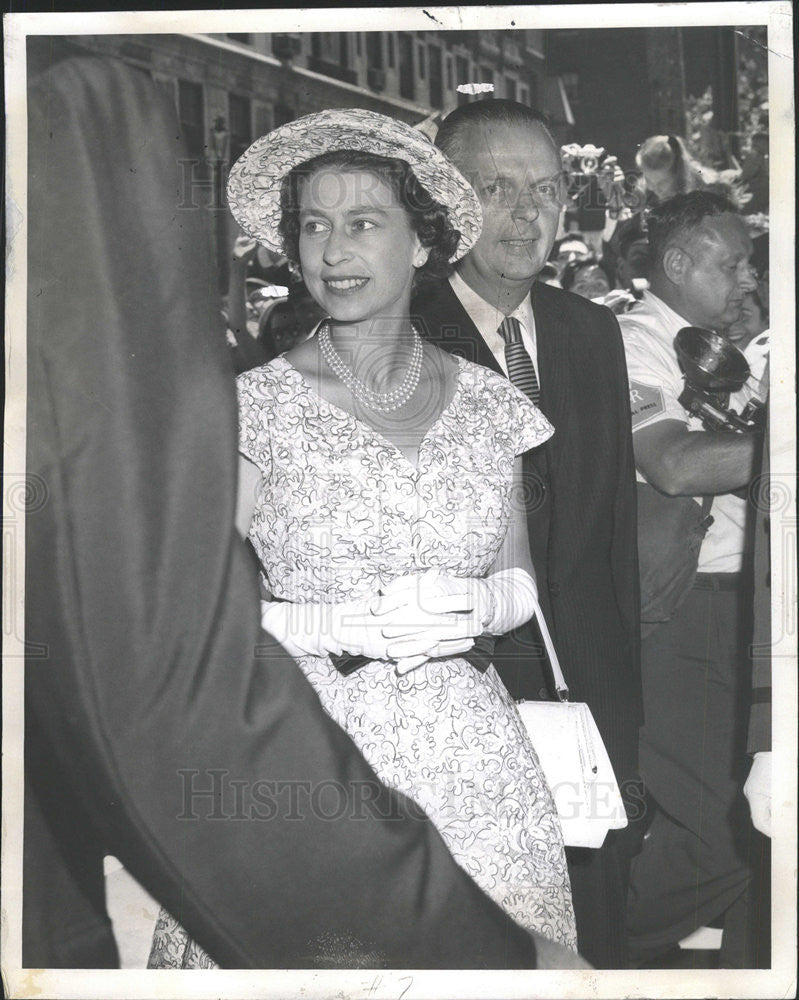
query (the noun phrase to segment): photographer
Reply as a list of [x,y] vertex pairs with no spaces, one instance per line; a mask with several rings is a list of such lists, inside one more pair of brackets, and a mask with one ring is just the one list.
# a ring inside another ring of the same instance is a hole
[[[681,587],[661,599],[661,614],[644,615],[642,660],[645,712],[640,754],[642,778],[656,806],[641,851],[632,866],[629,922],[631,949],[639,964],[650,964],[699,927],[721,918],[724,927],[720,960],[721,967],[751,967],[757,964],[748,909],[751,872],[746,855],[751,828],[741,785],[745,774],[747,691],[751,686],[751,667],[746,654],[750,638],[751,599],[744,580],[746,501],[734,493],[750,483],[760,435],[707,429],[679,403],[684,383],[674,346],[675,335],[687,325],[722,332],[738,319],[745,296],[756,287],[750,268],[751,241],[732,204],[717,194],[696,191],[673,197],[652,211],[649,221],[651,287],[629,313],[620,317],[627,359],[637,475],[639,484],[639,535],[643,611],[651,604],[646,582],[665,567],[690,569]],[[655,536],[662,547],[646,560],[643,554]],[[662,527],[681,518],[680,525],[668,538]],[[691,497],[706,498],[701,508]]]

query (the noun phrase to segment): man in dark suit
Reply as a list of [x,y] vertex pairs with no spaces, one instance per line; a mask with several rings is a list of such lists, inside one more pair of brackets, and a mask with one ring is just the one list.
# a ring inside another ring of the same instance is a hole
[[[531,548],[542,606],[555,638],[573,700],[584,700],[591,706],[622,789],[634,788],[641,711],[634,469],[624,353],[616,319],[608,310],[579,297],[536,281],[553,245],[564,197],[561,157],[539,115],[514,101],[486,100],[459,108],[444,120],[435,141],[469,179],[480,197],[484,218],[482,237],[449,279],[419,292],[412,310],[429,337],[443,347],[509,376],[535,399],[556,429],[550,441],[527,456],[526,493]],[[596,967],[625,967],[624,934],[629,832],[610,833],[601,851],[568,851],[580,950]],[[536,635],[529,624],[498,643],[494,664],[515,698],[547,698],[547,687]]]
[[523,931],[481,892],[453,860],[434,827],[404,798],[381,785],[347,736],[328,717],[296,664],[260,629],[257,575],[234,528],[237,442],[235,392],[218,317],[204,212],[178,210],[181,146],[175,144],[174,109],[142,72],[102,59],[66,59],[29,90],[28,476],[36,491],[27,516],[26,782],[22,967],[112,967],[118,959],[103,899],[102,854],[113,853],[223,967],[536,967],[584,967],[575,954]]

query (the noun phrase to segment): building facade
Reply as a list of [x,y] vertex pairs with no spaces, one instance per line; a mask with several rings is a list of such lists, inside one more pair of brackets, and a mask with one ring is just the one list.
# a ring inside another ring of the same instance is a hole
[[114,35],[73,36],[55,41],[59,45],[118,57],[146,71],[174,99],[191,154],[207,157],[215,124],[221,116],[230,134],[229,157],[233,160],[255,137],[304,114],[330,107],[361,107],[391,115],[413,124],[446,112],[473,98],[456,90],[460,83],[492,83],[495,94],[537,106],[546,92],[542,31],[363,32],[311,32],[290,34]]
[[[494,96],[517,100],[547,113],[556,142],[595,143],[617,157],[625,170],[633,169],[636,149],[646,136],[661,133],[684,134],[686,93],[712,85],[720,125],[735,130],[735,65],[732,28],[581,29],[428,31],[92,35],[28,38],[29,65],[45,64],[70,53],[89,52],[121,59],[145,71],[174,102],[193,166],[192,185],[221,210],[226,169],[255,138],[288,121],[323,108],[360,107],[390,115],[434,133],[437,120],[462,103],[483,98],[458,91],[463,84],[491,84]],[[217,241],[222,287],[226,284],[226,262],[235,232],[230,219],[217,219]]]
[[[390,115],[412,124],[434,121],[460,104],[477,98],[458,91],[459,84],[492,83],[495,94],[536,106],[551,93],[557,118],[568,120],[561,98],[562,88],[552,87],[545,77],[542,31],[518,31],[364,32],[96,35],[52,37],[29,40],[29,65],[34,68],[70,54],[87,53],[118,58],[146,72],[174,102],[192,166],[189,181],[193,194],[212,207],[222,208],[226,170],[256,137],[300,116],[326,108],[359,107]],[[228,252],[236,234],[230,218],[216,219],[216,239],[221,288],[225,289]]]

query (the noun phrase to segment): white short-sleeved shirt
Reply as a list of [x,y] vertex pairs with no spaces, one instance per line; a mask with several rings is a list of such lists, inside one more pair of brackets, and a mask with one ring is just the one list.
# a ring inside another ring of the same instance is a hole
[[[687,412],[678,401],[684,382],[673,344],[677,332],[683,327],[692,325],[650,291],[645,291],[641,300],[628,312],[618,317],[625,348],[629,382],[633,432],[662,420],[679,420],[692,432],[704,432],[701,421]],[[698,568],[700,572],[738,573],[742,567],[744,547],[746,502],[731,494],[715,496],[711,512],[714,520],[702,544]],[[638,482],[646,482],[645,477],[637,471]]]

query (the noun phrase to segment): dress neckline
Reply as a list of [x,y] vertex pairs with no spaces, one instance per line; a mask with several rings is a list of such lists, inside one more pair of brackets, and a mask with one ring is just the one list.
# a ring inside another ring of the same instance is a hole
[[417,475],[420,471],[423,447],[433,432],[445,418],[461,395],[463,381],[462,377],[465,365],[464,359],[456,355],[457,367],[455,378],[455,387],[450,398],[437,417],[424,432],[418,444],[415,463],[408,459],[401,448],[370,424],[349,411],[329,401],[318,392],[305,377],[283,354],[274,359],[280,361],[295,374],[302,384],[307,394],[315,400],[318,406],[323,406],[332,412],[340,414],[368,432],[372,437],[377,439],[390,449]]

